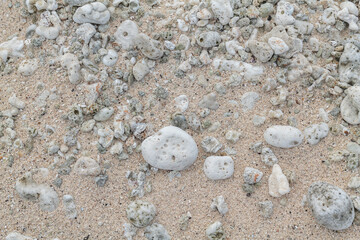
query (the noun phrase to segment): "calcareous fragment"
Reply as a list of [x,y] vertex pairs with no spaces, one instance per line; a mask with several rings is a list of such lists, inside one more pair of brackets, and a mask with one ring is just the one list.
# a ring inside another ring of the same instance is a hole
[[309,187],[307,196],[307,200],[308,204],[312,211],[312,213],[318,223],[329,229],[334,230],[342,230],[350,227],[354,219],[355,213],[353,203],[351,199],[346,192],[345,192],[340,188],[331,184],[324,182],[315,182]]
[[168,126],[163,128],[153,135],[144,140],[141,146],[142,155],[146,162],[155,167],[160,169],[169,170],[177,170],[177,171],[186,169],[194,163],[197,157],[198,153],[198,149],[196,143],[190,135],[183,130],[177,127],[172,126]]
[[281,148],[290,148],[295,147],[301,144],[303,140],[304,136],[300,130],[294,127],[288,126],[277,125],[270,127],[265,131],[264,136],[265,139],[267,143],[273,146]]
[[234,169],[234,163],[231,157],[227,156],[211,156],[207,158],[206,159],[204,165],[204,172],[206,176],[210,179],[215,180],[225,179],[229,178],[233,175]]

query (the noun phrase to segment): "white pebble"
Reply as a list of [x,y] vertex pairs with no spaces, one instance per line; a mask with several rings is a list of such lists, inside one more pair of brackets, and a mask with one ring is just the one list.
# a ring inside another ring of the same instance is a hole
[[210,179],[215,180],[225,179],[229,178],[233,175],[234,169],[234,163],[231,157],[227,156],[211,156],[207,158],[206,159],[204,165],[204,172],[206,176]]

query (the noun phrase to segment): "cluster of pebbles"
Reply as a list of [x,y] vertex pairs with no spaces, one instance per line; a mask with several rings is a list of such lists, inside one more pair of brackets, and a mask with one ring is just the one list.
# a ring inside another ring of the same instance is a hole
[[[358,172],[360,149],[357,126],[360,122],[360,42],[358,1],[272,0],[146,0],[25,0],[23,4],[9,2],[7,8],[9,12],[18,7],[26,31],[1,38],[6,40],[0,44],[0,74],[3,79],[14,75],[26,82],[47,67],[54,76],[51,89],[40,81],[36,86],[38,93],[33,102],[25,96],[20,97],[15,90],[2,106],[11,106],[0,111],[0,136],[1,158],[8,168],[20,165],[18,151],[30,156],[41,140],[45,140],[46,157],[54,160],[36,168],[23,169],[19,178],[13,182],[16,197],[31,204],[38,204],[39,210],[50,213],[61,210],[68,219],[76,220],[81,211],[76,202],[77,196],[69,195],[62,187],[62,182],[70,175],[82,176],[100,188],[106,188],[110,177],[126,178],[131,189],[127,196],[131,202],[121,210],[127,221],[123,223],[122,236],[128,240],[137,239],[141,236],[147,239],[177,239],[164,227],[169,223],[157,221],[157,205],[140,198],[152,195],[152,176],[168,170],[169,181],[194,168],[214,184],[225,184],[233,178],[240,181],[241,187],[248,197],[264,184],[268,186],[267,197],[258,202],[259,216],[268,219],[273,217],[275,207],[286,203],[286,197],[297,191],[295,169],[282,169],[285,159],[276,157],[278,151],[289,152],[308,144],[314,152],[329,135],[351,138],[345,149],[336,148],[328,154],[326,164],[342,164],[353,176],[344,190],[335,182],[329,183],[316,178],[303,195],[304,212],[313,216],[314,223],[331,230],[343,230],[360,223],[360,178]],[[73,90],[67,107],[58,105],[57,109],[66,109],[60,119],[53,119],[53,126],[47,125],[42,129],[18,123],[32,118],[32,108],[42,116],[47,115],[52,104],[61,98],[61,91],[57,87],[56,76],[61,76],[62,84]],[[319,121],[309,120],[298,122],[295,116],[288,113],[302,111],[298,98],[300,93],[305,93],[301,101],[305,102],[320,94],[322,105],[316,109]],[[210,223],[203,233],[208,240],[233,239],[228,227],[220,220]],[[111,161],[128,162],[139,158],[142,163],[137,169],[127,169],[126,176],[111,176]],[[222,218],[238,207],[225,202],[228,197],[224,193],[212,199],[210,209],[218,212]],[[257,156],[243,169],[237,168],[239,146],[242,152],[249,149]],[[216,120],[219,114],[236,122],[249,116],[241,129],[229,127]],[[15,231],[8,225],[5,240],[36,239]],[[180,217],[179,229],[185,232],[193,223],[189,212]],[[247,126],[255,127],[262,133],[257,135],[257,142],[247,142]],[[91,142],[92,151],[84,150],[79,140],[85,137]],[[166,105],[171,105],[171,115],[161,116],[157,111]],[[268,99],[271,109],[259,106],[263,99]],[[206,89],[206,93],[195,98],[197,88]],[[61,130],[55,125],[62,120],[66,127]],[[7,82],[0,80],[1,88],[7,88]],[[247,90],[237,98],[236,90]],[[161,73],[164,68],[167,75],[165,80]],[[187,86],[197,85],[195,91]],[[103,161],[101,155],[111,160]],[[57,131],[64,132],[59,138]],[[226,112],[225,106],[233,108]]]

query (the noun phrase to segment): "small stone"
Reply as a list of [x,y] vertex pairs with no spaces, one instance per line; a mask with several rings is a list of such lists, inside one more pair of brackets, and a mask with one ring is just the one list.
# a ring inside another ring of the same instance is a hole
[[271,37],[268,39],[268,43],[273,50],[275,54],[280,55],[289,51],[289,47],[288,46],[285,42],[285,41],[280,38],[276,37]]
[[265,218],[270,218],[273,214],[273,205],[272,201],[265,201],[263,202],[259,202],[259,205],[258,203],[260,210],[260,215]]
[[85,23],[102,24],[106,24],[109,22],[110,18],[110,13],[106,6],[103,3],[99,2],[93,2],[95,3],[90,3],[83,6],[77,9],[73,17],[74,22],[79,23]]
[[226,238],[225,231],[223,229],[221,222],[217,221],[209,226],[206,230],[206,235],[209,240],[225,240]]
[[198,45],[204,48],[212,48],[219,45],[221,42],[221,38],[219,33],[214,31],[210,31],[208,32],[204,32],[199,35],[196,39]]
[[340,106],[342,118],[347,122],[351,124],[359,124],[360,122],[360,117],[358,113],[359,113],[360,109],[360,86],[352,86],[346,90],[347,95],[342,102]]
[[63,198],[63,203],[65,211],[65,215],[70,219],[75,219],[77,216],[76,206],[73,197],[70,195],[64,195]]
[[182,215],[180,219],[180,230],[182,231],[186,231],[188,227],[189,223],[189,221],[192,217],[191,213],[190,212],[186,212],[188,213]]
[[20,63],[18,70],[21,75],[25,76],[29,76],[33,75],[36,70],[37,70],[38,66],[38,60],[34,59],[30,59],[32,60],[25,60]]
[[252,54],[260,61],[264,63],[269,61],[272,57],[274,53],[274,52],[270,45],[264,42],[260,42],[255,40],[252,40],[248,41],[248,46]]
[[105,174],[101,174],[103,175],[100,175],[96,177],[95,178],[95,182],[98,187],[104,187],[108,179],[108,176]]
[[77,174],[87,176],[95,176],[100,174],[101,170],[101,169],[99,165],[94,159],[87,157],[80,157],[76,162],[74,166],[74,170]]
[[154,91],[155,96],[160,99],[167,99],[168,95],[169,95],[168,90],[161,86],[158,86]]
[[289,126],[276,125],[276,126],[269,127],[264,133],[264,137],[267,143],[273,146],[281,148],[290,148],[295,147],[301,144],[304,138],[302,133],[299,129]]
[[347,145],[347,150],[352,153],[359,154],[360,154],[360,145],[354,142],[349,142]]
[[270,148],[262,148],[261,153],[261,158],[262,162],[263,162],[268,166],[273,166],[278,163],[278,159],[277,158]]
[[354,177],[352,177],[349,182],[348,185],[349,188],[354,189],[359,188],[360,186],[360,177],[356,176]]
[[180,110],[180,112],[185,112],[187,110],[189,103],[188,97],[185,95],[181,95],[179,96],[174,99],[175,105],[176,108]]
[[243,178],[244,178],[244,182],[248,184],[255,184],[261,181],[263,174],[262,172],[256,169],[250,167],[246,167],[244,171]]
[[197,146],[195,142],[191,136],[181,129],[173,126],[168,126],[160,130],[155,134],[147,138],[142,142],[141,149],[143,157],[149,164],[155,167],[160,169],[171,170],[175,170],[179,171],[187,168],[192,165],[195,161],[198,154],[198,150]]
[[351,199],[348,194],[338,187],[324,182],[315,182],[309,187],[307,197],[307,201],[314,217],[315,217],[316,222],[325,227],[332,230],[343,230],[348,228],[352,225],[355,215],[354,207]]
[[206,137],[202,140],[201,145],[205,152],[210,153],[215,153],[219,151],[221,149],[222,145],[215,137],[211,137],[210,136]]
[[109,119],[112,115],[114,112],[114,108],[112,107],[105,107],[107,108],[102,108],[94,117],[95,120],[98,121],[105,121]]
[[8,101],[12,106],[16,108],[21,109],[25,108],[25,103],[18,98],[17,99],[16,94],[13,94],[8,100]]
[[305,138],[310,145],[315,145],[320,142],[320,140],[324,138],[328,135],[329,131],[329,128],[327,124],[325,123],[321,123],[319,124],[314,124],[306,128],[304,131]]
[[215,17],[217,18],[222,25],[227,25],[230,21],[233,16],[233,11],[232,7],[231,2],[230,0],[211,0],[211,5],[210,5]]
[[133,225],[129,223],[125,223],[123,224],[124,232],[124,237],[128,240],[133,240],[133,237],[135,237],[137,232],[138,228],[137,228]]
[[231,157],[227,156],[211,156],[207,158],[206,159],[204,163],[204,170],[205,174],[209,179],[216,180],[225,179],[229,178],[233,175],[234,169],[234,163]]
[[212,210],[218,210],[218,211],[223,217],[228,211],[228,207],[225,201],[223,196],[218,196],[212,200],[211,207]]
[[211,93],[209,94],[204,96],[202,100],[199,103],[199,107],[203,108],[207,108],[213,110],[214,110],[218,109],[220,105],[219,104],[216,99],[216,93]]
[[280,197],[285,194],[289,193],[290,191],[289,183],[286,177],[283,173],[281,168],[278,164],[274,164],[273,167],[272,172],[269,178],[269,194],[273,197]]
[[246,92],[241,98],[241,103],[244,112],[248,111],[254,108],[256,103],[260,100],[260,97],[258,93],[254,92]]
[[156,214],[156,210],[154,205],[152,203],[140,200],[136,200],[136,201],[131,202],[128,206],[126,210],[127,217],[130,222],[136,227],[141,228],[141,227],[145,227],[151,224],[152,221]]
[[138,28],[135,22],[134,22],[130,20],[124,20],[120,25],[114,35],[116,39],[116,41],[124,50],[128,50],[132,48],[133,47],[135,43],[135,39],[137,38],[138,34]]
[[118,59],[118,54],[115,50],[111,49],[109,49],[107,54],[103,57],[102,61],[105,66],[111,67],[115,65]]
[[254,126],[258,127],[259,126],[263,125],[265,123],[266,119],[266,117],[255,115],[254,114],[253,121]]
[[80,130],[85,133],[91,132],[93,129],[96,123],[97,122],[93,119],[91,119],[89,120],[84,122],[82,125]]
[[171,240],[171,238],[165,228],[161,224],[155,223],[151,225],[146,227],[144,233],[145,237],[149,240],[153,240],[157,239],[162,240]]
[[188,124],[186,118],[183,114],[179,113],[177,114],[175,114],[172,118],[171,122],[173,126],[180,128],[184,130],[186,130],[188,128]]
[[227,132],[225,136],[225,139],[229,142],[233,144],[234,144],[240,139],[241,135],[241,133],[237,131],[236,131],[231,130]]
[[34,238],[23,235],[17,232],[12,232],[8,234],[5,238],[5,240],[35,240]]
[[137,81],[141,81],[150,73],[150,69],[147,64],[144,60],[141,60],[136,63],[133,68],[133,74],[135,78]]

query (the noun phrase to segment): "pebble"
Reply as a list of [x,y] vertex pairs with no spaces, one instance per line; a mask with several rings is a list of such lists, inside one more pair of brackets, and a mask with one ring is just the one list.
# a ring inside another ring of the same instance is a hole
[[85,23],[102,24],[106,24],[109,22],[110,18],[110,13],[106,6],[103,3],[99,2],[93,2],[95,3],[90,3],[78,8],[73,16],[74,23],[75,22],[80,24]]
[[77,212],[75,203],[73,197],[70,195],[64,195],[63,198],[63,204],[65,212],[66,217],[70,219],[76,219],[77,215]]
[[260,100],[260,95],[258,93],[254,92],[248,92],[244,94],[243,95],[241,98],[241,103],[244,112],[248,111],[254,108],[256,103]]
[[136,63],[133,68],[133,74],[135,78],[137,81],[141,81],[150,73],[150,69],[147,64],[144,60],[141,60]]
[[278,164],[274,164],[273,166],[271,175],[269,177],[269,194],[273,197],[280,197],[290,192],[289,182],[288,182],[287,178],[283,173],[281,168]]
[[179,111],[183,113],[184,112],[188,109],[189,103],[188,97],[185,95],[181,95],[179,96],[174,99],[175,105],[175,106]]
[[224,240],[226,239],[226,235],[224,230],[222,226],[222,223],[218,221],[217,221],[212,224],[206,229],[206,233],[207,239],[212,240]]
[[94,117],[94,120],[102,122],[102,121],[106,121],[112,116],[114,112],[114,108],[112,107],[104,107],[106,108],[102,108]]
[[198,154],[198,149],[196,143],[190,135],[181,129],[177,127],[172,126],[168,126],[163,128],[153,135],[147,138],[142,142],[141,146],[141,150],[144,160],[152,166],[160,169],[169,170],[174,170],[178,171],[183,170],[189,167],[196,161]]
[[74,172],[80,175],[87,176],[95,176],[100,174],[101,170],[101,169],[97,161],[91,158],[87,157],[80,157],[76,162],[74,166]]
[[145,237],[149,240],[153,240],[157,239],[162,240],[171,240],[171,238],[170,236],[163,225],[157,223],[153,223],[152,225],[146,227],[144,231],[144,233]]
[[349,182],[348,185],[349,188],[354,189],[359,188],[360,186],[360,177],[356,176],[354,177],[352,177]]
[[107,54],[103,57],[102,61],[105,66],[111,67],[115,65],[118,59],[118,54],[115,50],[111,49],[109,49]]
[[154,218],[156,214],[156,209],[154,205],[152,203],[140,200],[136,200],[136,201],[131,202],[126,209],[126,214],[129,221],[136,227],[141,228],[150,225]]
[[287,25],[291,25],[295,23],[295,19],[292,15],[294,11],[294,6],[290,3],[286,1],[282,0],[277,3],[277,9],[275,19],[276,24],[278,25],[282,25],[286,26]]
[[58,206],[59,202],[58,196],[55,190],[49,186],[44,184],[39,184],[34,181],[32,172],[26,172],[25,175],[16,181],[15,189],[22,198],[33,201],[38,201],[40,209],[44,211],[51,212],[55,211]]
[[314,124],[306,128],[304,131],[305,138],[310,145],[315,145],[319,143],[321,139],[325,138],[328,134],[329,132],[329,128],[327,124],[325,123],[321,123],[319,124]]
[[261,181],[262,177],[263,177],[263,173],[257,169],[249,167],[246,167],[244,171],[243,178],[244,178],[244,182],[248,184],[255,184]]
[[69,80],[72,84],[77,84],[80,82],[81,78],[80,63],[77,56],[73,54],[69,53],[67,53],[62,56],[61,57],[61,63],[64,68],[65,66],[68,72]]
[[18,98],[17,98],[16,94],[13,94],[8,100],[8,101],[10,104],[11,105],[16,108],[19,109],[24,109],[25,107],[25,103],[21,100]]
[[215,153],[219,151],[222,147],[222,144],[214,137],[207,136],[202,140],[201,145],[204,151],[208,153]]
[[346,229],[350,227],[355,217],[354,208],[352,201],[348,194],[338,187],[328,183],[324,182],[315,182],[309,187],[307,196],[307,200],[308,204],[317,223],[329,229],[334,230],[342,230]]
[[204,32],[199,35],[196,39],[198,45],[204,48],[212,48],[218,46],[221,42],[221,38],[219,33],[214,31],[207,31],[209,32]]
[[103,174],[95,177],[95,182],[98,187],[104,187],[108,179],[108,175],[105,175]]
[[89,120],[84,122],[82,125],[80,130],[85,133],[91,132],[93,129],[96,123],[97,122],[93,119],[91,119]]
[[233,11],[230,0],[211,0],[210,5],[215,17],[217,18],[222,25],[227,25],[230,21],[234,14],[233,15]]
[[281,148],[290,148],[295,147],[301,144],[303,140],[304,137],[301,131],[295,127],[279,125],[275,125],[275,126],[270,127],[265,131],[264,136],[265,139],[267,143],[273,146]]
[[239,140],[241,136],[241,132],[231,130],[227,132],[225,136],[225,139],[229,142],[233,144],[235,144]]
[[260,42],[255,40],[252,40],[248,41],[248,46],[252,54],[260,61],[264,63],[269,61],[272,57],[274,53],[274,52],[270,45],[264,42]]
[[34,238],[23,235],[17,232],[12,232],[8,234],[5,238],[5,240],[35,240]]
[[159,59],[160,58],[164,55],[164,51],[159,47],[160,45],[161,44],[157,41],[142,33],[138,34],[135,40],[136,45],[145,56],[150,59],[155,60]]
[[30,59],[32,60],[23,60],[20,64],[18,68],[18,71],[21,75],[26,76],[30,76],[34,74],[38,67],[38,60],[34,59]]
[[360,211],[360,196],[358,196],[352,197],[354,196],[351,197],[353,202],[354,208],[358,211]]
[[360,115],[358,114],[360,110],[360,86],[352,86],[346,90],[347,95],[342,102],[340,107],[341,113],[342,118],[347,122],[354,125],[360,123]]
[[138,35],[138,28],[136,23],[130,20],[124,20],[120,25],[114,35],[117,43],[124,49],[127,50],[131,49],[134,45],[136,39]]
[[137,228],[133,225],[129,223],[125,223],[123,224],[124,232],[124,237],[128,240],[133,240],[133,237],[135,237],[137,232],[138,228]]
[[219,107],[220,106],[218,102],[217,103],[216,92],[215,94],[214,92],[204,96],[203,98],[199,103],[199,107],[202,108],[207,108],[213,110],[217,110]]
[[274,54],[280,55],[286,53],[288,50],[289,52],[289,47],[281,38],[275,37],[271,37],[268,39],[268,43],[273,50],[274,52]]
[[212,180],[218,180],[230,178],[233,174],[234,170],[234,163],[231,157],[227,156],[211,156],[207,158],[206,159],[204,163],[204,172],[207,177]]
[[212,199],[212,201],[211,206],[210,206],[212,210],[217,210],[223,217],[228,211],[228,207],[223,196],[217,196],[217,197]]
[[272,201],[265,201],[263,202],[259,202],[259,205],[258,203],[260,210],[260,215],[265,218],[270,218],[273,214],[273,205]]
[[265,123],[266,119],[266,117],[255,115],[254,114],[253,121],[254,126],[258,127],[259,126],[263,125]]

